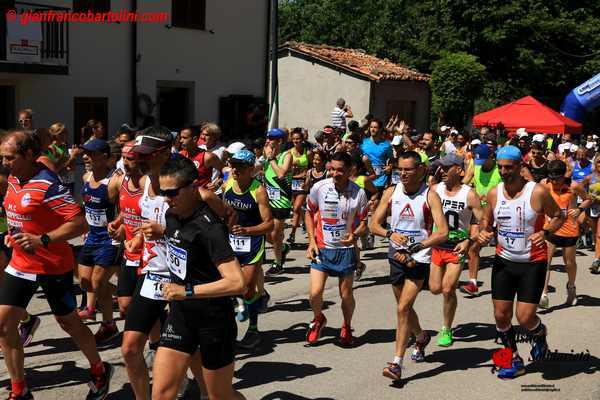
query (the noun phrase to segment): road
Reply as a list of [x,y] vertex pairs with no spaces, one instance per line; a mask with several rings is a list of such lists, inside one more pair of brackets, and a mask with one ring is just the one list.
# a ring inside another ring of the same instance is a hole
[[[442,298],[422,290],[415,305],[423,328],[429,330],[433,337],[424,363],[416,364],[406,357],[402,384],[396,387],[380,373],[393,354],[396,317],[392,291],[387,280],[388,268],[384,243],[378,241],[376,249],[363,253],[367,270],[362,280],[355,283],[357,305],[354,320],[355,347],[346,350],[335,344],[342,318],[336,280],[330,279],[325,295],[325,312],[329,323],[318,346],[305,347],[305,331],[312,316],[307,298],[308,286],[308,266],[302,248],[291,251],[285,274],[268,279],[267,290],[272,294],[272,305],[267,313],[260,316],[259,325],[264,340],[256,354],[238,354],[234,385],[249,399],[287,400],[372,399],[410,398],[415,399],[499,399],[538,398],[600,399],[600,380],[596,374],[600,366],[600,344],[595,334],[600,327],[598,316],[600,276],[589,274],[588,267],[593,259],[589,250],[578,251],[579,276],[577,280],[578,304],[572,308],[561,305],[566,297],[566,276],[561,258],[554,258],[557,270],[552,276],[551,284],[557,291],[551,294],[551,309],[539,313],[549,330],[548,341],[552,350],[567,354],[589,351],[591,356],[585,361],[551,361],[527,367],[527,375],[512,381],[500,381],[491,371],[491,353],[500,346],[494,343],[495,330],[490,295],[490,257],[484,258],[484,264],[479,276],[481,296],[467,299],[460,293],[454,333],[456,341],[450,348],[437,347],[435,335],[442,322]],[[42,295],[39,291],[30,304],[29,311],[42,317],[42,323],[32,343],[26,350],[25,362],[28,382],[37,399],[83,399],[87,393],[88,365],[83,356],[57,326]],[[102,357],[115,365],[116,369],[108,399],[133,399],[117,342],[102,352]],[[0,369],[0,386],[5,387],[10,383],[3,363]],[[529,355],[529,344],[519,344],[521,354]],[[199,398],[195,387],[191,387],[187,398]],[[239,337],[245,332],[246,324],[240,324]],[[493,250],[487,247],[482,254],[490,256]],[[95,333],[99,323],[93,323],[89,325]],[[119,329],[123,328],[123,321],[118,321]],[[465,270],[460,278],[467,279]]]

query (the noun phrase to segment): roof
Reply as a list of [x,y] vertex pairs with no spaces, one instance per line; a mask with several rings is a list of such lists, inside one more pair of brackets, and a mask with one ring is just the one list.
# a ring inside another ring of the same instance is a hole
[[415,70],[392,62],[387,59],[382,59],[366,53],[362,50],[344,48],[325,45],[316,45],[290,41],[280,46],[279,50],[290,50],[312,58],[361,75],[370,80],[375,81],[391,80],[400,81],[430,81],[430,75],[419,72]]

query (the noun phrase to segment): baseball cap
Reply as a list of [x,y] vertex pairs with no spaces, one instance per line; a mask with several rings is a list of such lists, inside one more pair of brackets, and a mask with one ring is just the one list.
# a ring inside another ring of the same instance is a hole
[[255,165],[255,157],[254,153],[248,150],[244,149],[243,149],[234,153],[230,160],[232,162],[236,161],[251,165]]
[[246,147],[244,143],[240,142],[235,142],[233,143],[232,143],[227,147],[225,151],[230,154],[235,154],[241,150],[244,150]]
[[498,149],[496,156],[497,160],[508,160],[521,161],[522,157],[521,152],[517,147],[511,145],[507,145],[502,147]]
[[526,137],[528,136],[528,133],[525,128],[521,128],[517,129],[516,133],[519,138]]
[[441,132],[445,132],[445,131],[450,129],[450,127],[449,126],[445,126],[445,125],[441,127],[440,130]]
[[110,148],[106,140],[100,139],[93,139],[85,143],[82,147],[82,149],[89,152],[99,152],[107,154],[111,153],[110,152]]
[[335,133],[334,132],[334,128],[329,126],[326,126],[325,128],[324,126],[323,133],[327,135]]
[[452,129],[450,132],[450,135],[458,135],[458,131],[456,129]]
[[274,128],[267,131],[267,136],[268,138],[277,139],[285,138],[287,135],[282,129],[276,128]]
[[571,153],[572,152],[574,152],[578,151],[579,147],[578,145],[574,144],[572,144],[570,148]]
[[532,139],[534,143],[535,142],[544,142],[545,138],[545,135],[541,134],[535,134]]
[[587,148],[585,149],[590,149],[595,148],[595,143],[593,142],[587,142],[585,147]]
[[169,146],[167,140],[152,136],[146,135],[141,135],[136,137],[134,146],[132,150],[136,153],[145,154],[150,154]]
[[471,141],[471,145],[480,145],[482,143],[481,140],[477,139],[475,139]]
[[398,135],[394,136],[392,141],[391,144],[392,146],[396,146],[401,145],[402,141],[402,137]]
[[454,153],[451,153],[439,159],[437,163],[443,166],[450,166],[454,165],[463,166],[464,164],[464,158],[459,156]]
[[121,151],[122,155],[130,155],[134,154],[133,149],[133,148],[135,145],[135,141],[131,141],[124,144]]
[[477,165],[483,165],[488,158],[490,158],[491,153],[492,154],[491,150],[488,145],[485,145],[481,146],[477,146],[474,153],[474,164]]

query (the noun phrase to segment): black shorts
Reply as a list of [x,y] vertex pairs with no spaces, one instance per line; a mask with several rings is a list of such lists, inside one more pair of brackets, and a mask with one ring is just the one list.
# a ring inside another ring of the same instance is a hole
[[492,299],[497,300],[501,300],[514,301],[515,293],[519,302],[538,304],[540,300],[544,287],[547,265],[545,261],[540,262],[522,263],[513,262],[500,257],[496,256],[494,260],[492,272]]
[[271,206],[271,212],[274,219],[283,220],[291,218],[292,210],[291,208],[272,208]]
[[411,268],[404,265],[393,259],[389,258],[390,272],[390,283],[395,286],[399,286],[403,284],[406,279],[415,280],[424,280],[427,278],[429,271],[429,264],[425,263],[421,263],[417,262],[415,267]]
[[60,275],[37,275],[36,281],[32,281],[21,277],[14,276],[7,272],[0,292],[0,305],[6,305],[15,306],[26,309],[31,299],[39,287],[41,287],[52,312],[56,316],[65,316],[76,310],[77,302],[73,290],[73,270]]
[[115,265],[119,265],[120,263],[115,263],[116,258],[119,251],[119,246],[115,246],[111,245],[84,245],[81,249],[78,258],[78,263],[81,265],[90,267],[97,266],[108,268]]
[[549,234],[546,240],[547,240],[551,243],[557,247],[565,248],[566,247],[571,247],[576,245],[578,240],[578,237],[566,237],[558,235],[553,234]]
[[227,301],[228,305],[216,307],[210,306],[200,306],[207,300],[199,300],[174,301],[169,304],[170,311],[162,330],[159,346],[165,347],[192,355],[199,349],[202,358],[203,366],[210,370],[216,370],[231,364],[234,360],[237,329],[231,302]]
[[125,258],[124,258],[121,264],[118,277],[117,288],[117,297],[131,297],[134,295],[140,275],[138,275],[138,267],[131,266],[127,266]]
[[160,318],[168,303],[167,301],[149,299],[140,295],[140,290],[144,281],[144,274],[138,278],[134,294],[131,301],[130,305],[128,306],[124,329],[126,331],[134,331],[141,332],[148,335],[154,325]]

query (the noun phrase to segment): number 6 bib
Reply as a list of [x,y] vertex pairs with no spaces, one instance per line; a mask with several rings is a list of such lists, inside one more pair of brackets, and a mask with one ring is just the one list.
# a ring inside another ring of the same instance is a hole
[[162,290],[164,283],[170,283],[170,278],[163,276],[151,273],[146,273],[142,286],[140,290],[140,295],[146,298],[153,300],[167,300],[163,297]]
[[167,264],[170,271],[182,280],[185,279],[187,268],[187,251],[169,243],[167,245],[168,249],[167,260]]

